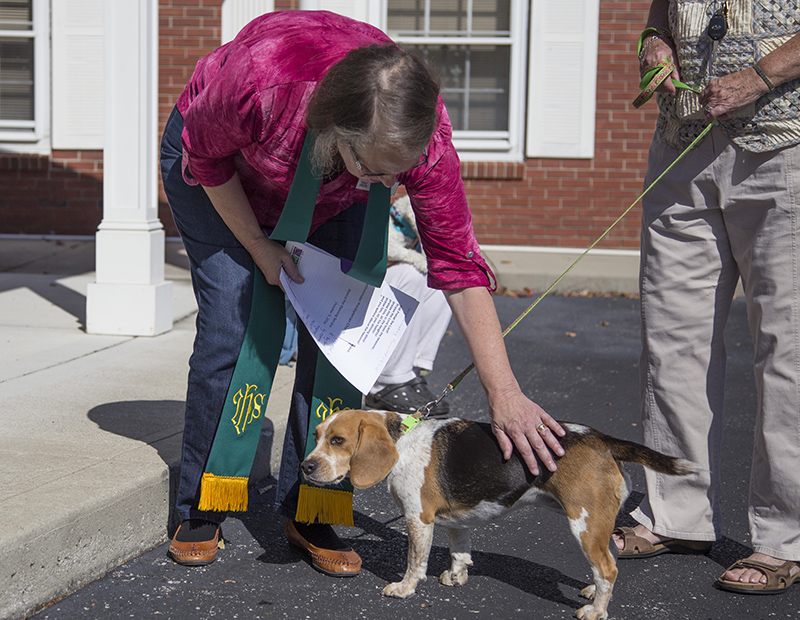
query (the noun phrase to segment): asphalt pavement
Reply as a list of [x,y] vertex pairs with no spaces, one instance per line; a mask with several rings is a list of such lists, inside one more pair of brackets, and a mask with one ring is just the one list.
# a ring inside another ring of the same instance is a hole
[[[562,515],[542,508],[527,509],[473,531],[473,565],[467,585],[454,589],[439,585],[437,575],[449,565],[446,532],[436,530],[427,579],[407,601],[382,598],[379,591],[389,582],[400,579],[407,563],[404,522],[383,484],[355,494],[355,528],[337,528],[363,557],[363,574],[351,579],[332,579],[314,570],[282,537],[283,521],[272,512],[275,455],[285,413],[272,408],[264,436],[268,454],[251,488],[249,512],[229,517],[223,527],[226,545],[211,566],[189,569],[166,558],[170,483],[174,478],[193,318],[185,267],[178,248],[169,249],[168,277],[178,283],[175,330],[157,338],[96,339],[81,332],[81,282],[88,278],[83,262],[71,269],[65,257],[86,249],[42,246],[26,260],[11,260],[0,250],[0,339],[13,355],[0,368],[0,470],[10,486],[0,501],[3,517],[14,524],[14,537],[0,538],[5,550],[1,617],[24,617],[7,601],[35,589],[41,597],[42,581],[52,580],[53,601],[32,616],[38,620],[150,618],[183,619],[361,618],[366,619],[569,618],[584,602],[578,592],[592,581],[590,571]],[[506,341],[512,365],[525,392],[558,419],[587,424],[624,439],[641,440],[638,398],[639,306],[636,298],[608,295],[551,295],[511,332]],[[609,619],[735,619],[800,618],[800,587],[780,596],[742,596],[719,591],[711,585],[727,566],[750,553],[746,511],[755,393],[751,369],[752,351],[743,300],[735,301],[726,336],[729,354],[722,505],[725,512],[724,536],[707,557],[663,556],[651,559],[621,561]],[[445,335],[429,384],[438,391],[470,363],[470,358],[457,328]],[[487,421],[488,405],[474,372],[450,396],[451,415]],[[497,296],[495,300],[503,325],[510,324],[534,299],[529,297]],[[632,493],[618,523],[633,524],[626,513],[639,502],[644,485],[641,467],[631,464]],[[101,578],[75,573],[104,549],[127,548],[110,554]],[[33,307],[49,315],[50,332],[24,325],[36,323]],[[32,574],[39,585],[20,593],[20,576]],[[114,391],[98,386],[97,376],[116,385]],[[151,482],[131,483],[149,470]],[[92,532],[85,535],[79,523],[91,521]],[[76,553],[82,540],[91,553]],[[42,252],[51,251],[43,268]],[[27,333],[27,353],[21,343]],[[62,322],[53,327],[53,314]]]

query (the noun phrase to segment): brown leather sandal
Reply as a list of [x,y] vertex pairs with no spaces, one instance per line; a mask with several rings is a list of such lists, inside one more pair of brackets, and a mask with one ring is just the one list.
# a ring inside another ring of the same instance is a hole
[[[785,561],[782,565],[774,566],[760,561],[749,559],[742,559],[730,566],[718,579],[716,583],[720,589],[732,592],[746,594],[783,594],[793,583],[800,582],[800,571],[793,575],[791,573],[792,568],[798,564],[793,561]],[[727,572],[739,568],[750,568],[758,570],[766,576],[766,583],[746,583],[735,581],[730,581],[724,578]]]
[[698,541],[674,539],[666,539],[659,543],[654,544],[644,538],[637,535],[632,527],[619,527],[612,533],[622,539],[624,545],[618,554],[618,559],[641,559],[653,557],[669,553],[693,555],[708,553],[712,543],[705,541]]

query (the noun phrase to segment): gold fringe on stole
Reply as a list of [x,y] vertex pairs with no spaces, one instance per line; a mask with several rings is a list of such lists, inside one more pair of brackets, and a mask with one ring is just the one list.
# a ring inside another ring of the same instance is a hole
[[217,476],[210,473],[204,473],[201,482],[201,493],[198,507],[199,511],[246,511],[248,506],[248,477],[239,477]]
[[347,491],[310,486],[301,484],[299,491],[298,506],[295,519],[300,522],[311,523],[317,519],[320,523],[336,525],[354,526],[352,502],[353,494]]

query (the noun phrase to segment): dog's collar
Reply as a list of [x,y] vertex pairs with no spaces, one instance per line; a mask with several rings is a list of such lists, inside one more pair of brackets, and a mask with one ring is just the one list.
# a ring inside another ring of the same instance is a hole
[[404,417],[401,422],[401,434],[405,435],[415,428],[417,424],[421,421],[422,417],[420,414],[412,414]]
[[405,435],[409,432],[422,420],[428,418],[432,410],[447,396],[453,391],[453,386],[449,383],[443,391],[440,397],[419,408],[414,414],[410,414],[404,417],[401,422],[401,434]]

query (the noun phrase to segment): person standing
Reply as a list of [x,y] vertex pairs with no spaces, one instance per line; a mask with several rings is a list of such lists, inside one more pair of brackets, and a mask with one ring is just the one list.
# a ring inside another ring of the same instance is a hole
[[643,75],[654,67],[672,67],[671,77],[701,91],[698,95],[667,80],[658,88],[659,117],[648,159],[647,188],[711,122],[717,122],[708,135],[661,180],[643,201],[640,286],[642,321],[641,387],[644,440],[649,447],[697,462],[706,471],[695,477],[667,477],[646,471],[647,494],[633,515],[639,526],[617,530],[614,536],[621,558],[643,558],[670,552],[703,553],[723,534],[720,508],[722,420],[724,411],[725,353],[724,330],[739,277],[742,281],[755,351],[754,369],[757,391],[754,452],[750,476],[749,523],[754,554],[735,563],[716,581],[719,588],[740,593],[781,593],[798,579],[800,554],[800,253],[798,234],[800,222],[800,38],[800,8],[793,2],[778,0],[768,3],[751,0],[652,0],[647,27],[640,40],[640,68]]

